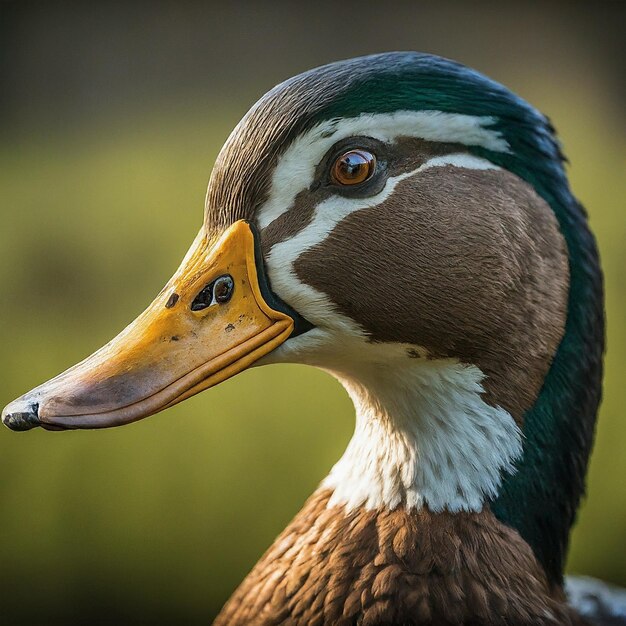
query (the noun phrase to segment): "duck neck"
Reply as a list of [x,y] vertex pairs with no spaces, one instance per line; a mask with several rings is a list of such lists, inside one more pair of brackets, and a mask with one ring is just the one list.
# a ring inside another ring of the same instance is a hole
[[361,507],[368,509],[394,509],[401,506],[411,509],[426,507],[433,512],[479,512],[486,501],[497,497],[504,474],[514,472],[514,463],[522,453],[522,435],[511,415],[500,407],[487,404],[483,399],[482,374],[478,368],[449,360],[416,360],[397,368],[386,364],[373,366],[357,377],[338,375],[352,399],[356,409],[356,425],[354,434],[344,454],[321,486],[332,491],[329,506],[344,505],[348,511]]
[[514,462],[521,452],[521,434],[510,413],[483,402],[480,370],[450,361],[413,360],[407,368],[406,360],[374,365],[356,375],[337,374],[353,399],[356,409],[356,431],[341,460],[247,577],[216,620],[216,625],[250,623],[262,615],[261,623],[343,623],[464,624],[468,623],[571,624],[575,623],[560,589],[551,588],[531,549],[515,529],[499,521],[485,502],[498,492],[502,475],[512,471]]

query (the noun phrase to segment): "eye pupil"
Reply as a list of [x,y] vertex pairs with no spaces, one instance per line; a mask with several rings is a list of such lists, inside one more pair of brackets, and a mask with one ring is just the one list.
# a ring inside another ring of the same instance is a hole
[[364,150],[352,150],[343,154],[337,158],[333,166],[332,175],[334,182],[344,185],[353,185],[361,183],[368,179],[374,171],[376,162],[374,155]]

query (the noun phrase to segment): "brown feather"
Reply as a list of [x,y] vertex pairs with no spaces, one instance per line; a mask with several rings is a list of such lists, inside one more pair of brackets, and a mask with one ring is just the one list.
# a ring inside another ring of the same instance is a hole
[[299,626],[345,625],[376,626],[385,624],[426,625],[464,624],[481,625],[552,624],[579,625],[585,622],[566,605],[562,591],[551,589],[544,573],[528,546],[516,531],[500,523],[488,509],[475,513],[433,513],[425,509],[408,511],[404,509],[371,511],[360,509],[347,513],[340,507],[327,508],[330,491],[322,489],[313,495],[236,591],[216,620],[216,626],[247,624],[262,626],[276,624]]

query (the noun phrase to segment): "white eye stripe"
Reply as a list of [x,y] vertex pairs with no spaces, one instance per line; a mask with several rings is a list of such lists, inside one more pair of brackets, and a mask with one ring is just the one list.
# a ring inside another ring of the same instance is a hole
[[259,226],[264,228],[288,210],[299,192],[309,187],[313,181],[315,170],[324,155],[338,140],[353,136],[367,136],[386,142],[393,142],[399,137],[414,137],[429,141],[452,142],[470,146],[480,146],[496,152],[510,152],[509,145],[499,131],[489,128],[496,120],[488,116],[480,117],[434,111],[399,111],[391,114],[363,114],[357,117],[341,120],[330,120],[319,124],[302,135],[292,143],[279,160],[272,177],[270,197],[256,215]]
[[500,170],[501,168],[490,161],[486,159],[472,155],[468,153],[458,153],[434,157],[422,165],[416,172],[420,172],[427,169],[449,165],[461,168],[479,170]]
[[494,169],[501,169],[486,159],[463,153],[433,157],[416,169],[389,178],[381,191],[373,196],[362,198],[347,198],[343,196],[334,195],[321,202],[315,209],[310,223],[294,237],[278,244],[273,248],[297,248],[298,255],[324,240],[338,223],[354,212],[376,206],[383,203],[394,191],[398,183],[431,168],[451,165],[457,167],[469,169],[483,170]]

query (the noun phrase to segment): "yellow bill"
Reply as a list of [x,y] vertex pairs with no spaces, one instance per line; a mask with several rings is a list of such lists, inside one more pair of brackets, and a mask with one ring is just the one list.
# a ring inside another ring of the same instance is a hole
[[95,428],[115,426],[139,420],[171,406],[240,372],[284,342],[294,331],[294,323],[300,317],[272,294],[266,279],[253,228],[248,222],[238,221],[225,231],[219,240],[212,245],[201,232],[190,249],[181,266],[161,293],[139,317],[108,344],[77,365],[11,403],[2,412],[3,423],[15,430],[26,430],[38,425],[50,429]]

